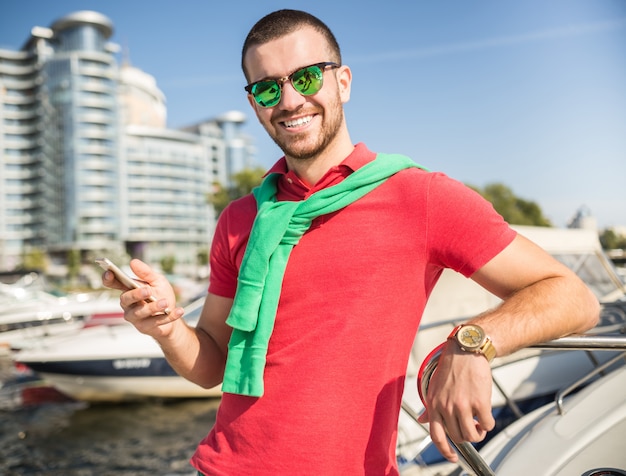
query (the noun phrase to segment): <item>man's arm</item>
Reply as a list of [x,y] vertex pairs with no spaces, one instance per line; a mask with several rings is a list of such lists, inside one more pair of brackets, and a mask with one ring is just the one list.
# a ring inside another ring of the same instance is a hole
[[[582,281],[570,270],[526,238],[518,235],[513,242],[472,276],[474,281],[504,300],[497,308],[484,313],[469,321],[482,327],[491,339],[497,351],[497,356],[504,356],[530,345],[585,331],[594,326],[599,319],[599,304],[597,299]],[[443,350],[437,369],[430,382],[427,400],[427,412],[420,421],[430,421],[431,438],[444,457],[456,462],[457,456],[446,440],[445,429],[453,441],[481,441],[495,424],[491,411],[491,397],[492,381],[489,363],[484,356],[461,351],[456,342],[449,339]]]
[[[125,291],[119,299],[124,312],[125,319],[135,326],[137,330],[154,338],[161,347],[167,360],[177,373],[191,381],[205,388],[211,388],[221,383],[223,379],[228,343],[232,329],[225,322],[232,306],[233,300],[208,293],[197,327],[190,327],[182,317],[185,311],[179,307],[175,307],[175,297],[172,287],[165,277],[155,272],[146,264],[138,260],[132,260],[130,265],[137,277],[149,284],[147,287]],[[104,286],[125,290],[113,277],[111,272],[104,272],[103,281]],[[158,297],[156,302],[147,302],[143,300],[151,295]],[[173,310],[168,314],[163,314],[163,310],[168,307]]]
[[182,325],[175,328],[168,338],[156,339],[162,349],[167,360],[179,375],[205,388],[211,388],[222,383],[223,379],[227,353],[227,346],[233,329],[225,324],[234,300],[212,294],[208,294],[199,320],[195,328],[189,326],[181,319]]

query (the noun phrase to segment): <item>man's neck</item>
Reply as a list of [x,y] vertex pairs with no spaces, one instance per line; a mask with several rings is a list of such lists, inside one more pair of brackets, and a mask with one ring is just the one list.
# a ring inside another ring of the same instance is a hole
[[285,156],[288,169],[293,171],[303,183],[309,186],[315,185],[331,168],[337,166],[346,159],[354,150],[354,146],[348,137],[348,140],[338,141],[334,144],[329,145],[326,149],[316,156],[308,159],[296,159]]

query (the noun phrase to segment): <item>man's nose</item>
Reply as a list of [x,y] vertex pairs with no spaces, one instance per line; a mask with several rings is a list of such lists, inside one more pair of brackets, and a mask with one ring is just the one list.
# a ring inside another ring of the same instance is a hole
[[296,109],[303,104],[306,100],[304,96],[297,92],[293,86],[290,81],[285,81],[282,86],[281,99],[279,105],[280,108],[286,110],[292,110]]

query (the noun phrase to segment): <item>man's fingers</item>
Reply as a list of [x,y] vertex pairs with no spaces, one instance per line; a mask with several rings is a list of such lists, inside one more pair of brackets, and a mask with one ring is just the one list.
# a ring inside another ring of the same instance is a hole
[[131,269],[136,276],[140,279],[146,282],[151,283],[162,276],[157,273],[148,265],[142,261],[136,258],[135,258],[130,261],[129,265]]
[[445,428],[441,420],[437,417],[430,420],[430,431],[431,439],[444,458],[445,458],[451,462],[457,462],[458,456],[448,440]]
[[104,286],[108,288],[121,290],[124,291],[128,289],[127,287],[122,284],[117,280],[112,272],[107,270],[103,272],[102,278],[102,282]]
[[[462,442],[477,442],[481,441],[485,438],[487,431],[493,429],[495,422],[491,412],[487,412],[479,418],[472,417],[470,409],[463,411],[457,408],[448,414],[433,411],[429,412],[430,422],[430,429],[431,439],[441,453],[443,457],[453,462],[457,461],[458,457],[449,440],[459,443]],[[426,414],[422,414],[419,420],[425,423],[428,419]]]
[[495,426],[495,420],[492,413],[490,408],[483,408],[482,412],[477,414],[477,420],[481,430],[485,432],[491,431]]

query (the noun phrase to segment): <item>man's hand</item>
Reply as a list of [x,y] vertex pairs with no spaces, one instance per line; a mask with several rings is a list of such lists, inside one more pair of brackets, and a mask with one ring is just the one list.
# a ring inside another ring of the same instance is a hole
[[491,412],[492,377],[489,363],[483,355],[469,353],[461,351],[456,343],[449,340],[444,347],[436,370],[432,376],[426,397],[426,411],[418,418],[421,423],[430,423],[431,439],[444,457],[454,463],[459,458],[447,439],[446,434],[455,442],[478,442],[484,439],[487,432],[494,428],[495,421]]
[[[107,287],[124,291],[120,297],[120,304],[124,312],[124,318],[133,325],[141,332],[156,338],[168,336],[172,331],[171,323],[181,318],[185,310],[181,308],[174,308],[176,302],[173,288],[164,276],[155,272],[146,263],[134,258],[130,263],[131,269],[140,280],[147,284],[138,289],[130,290],[116,280],[111,271],[105,271],[102,276],[102,284]],[[153,302],[145,301],[153,295],[157,300]]]

